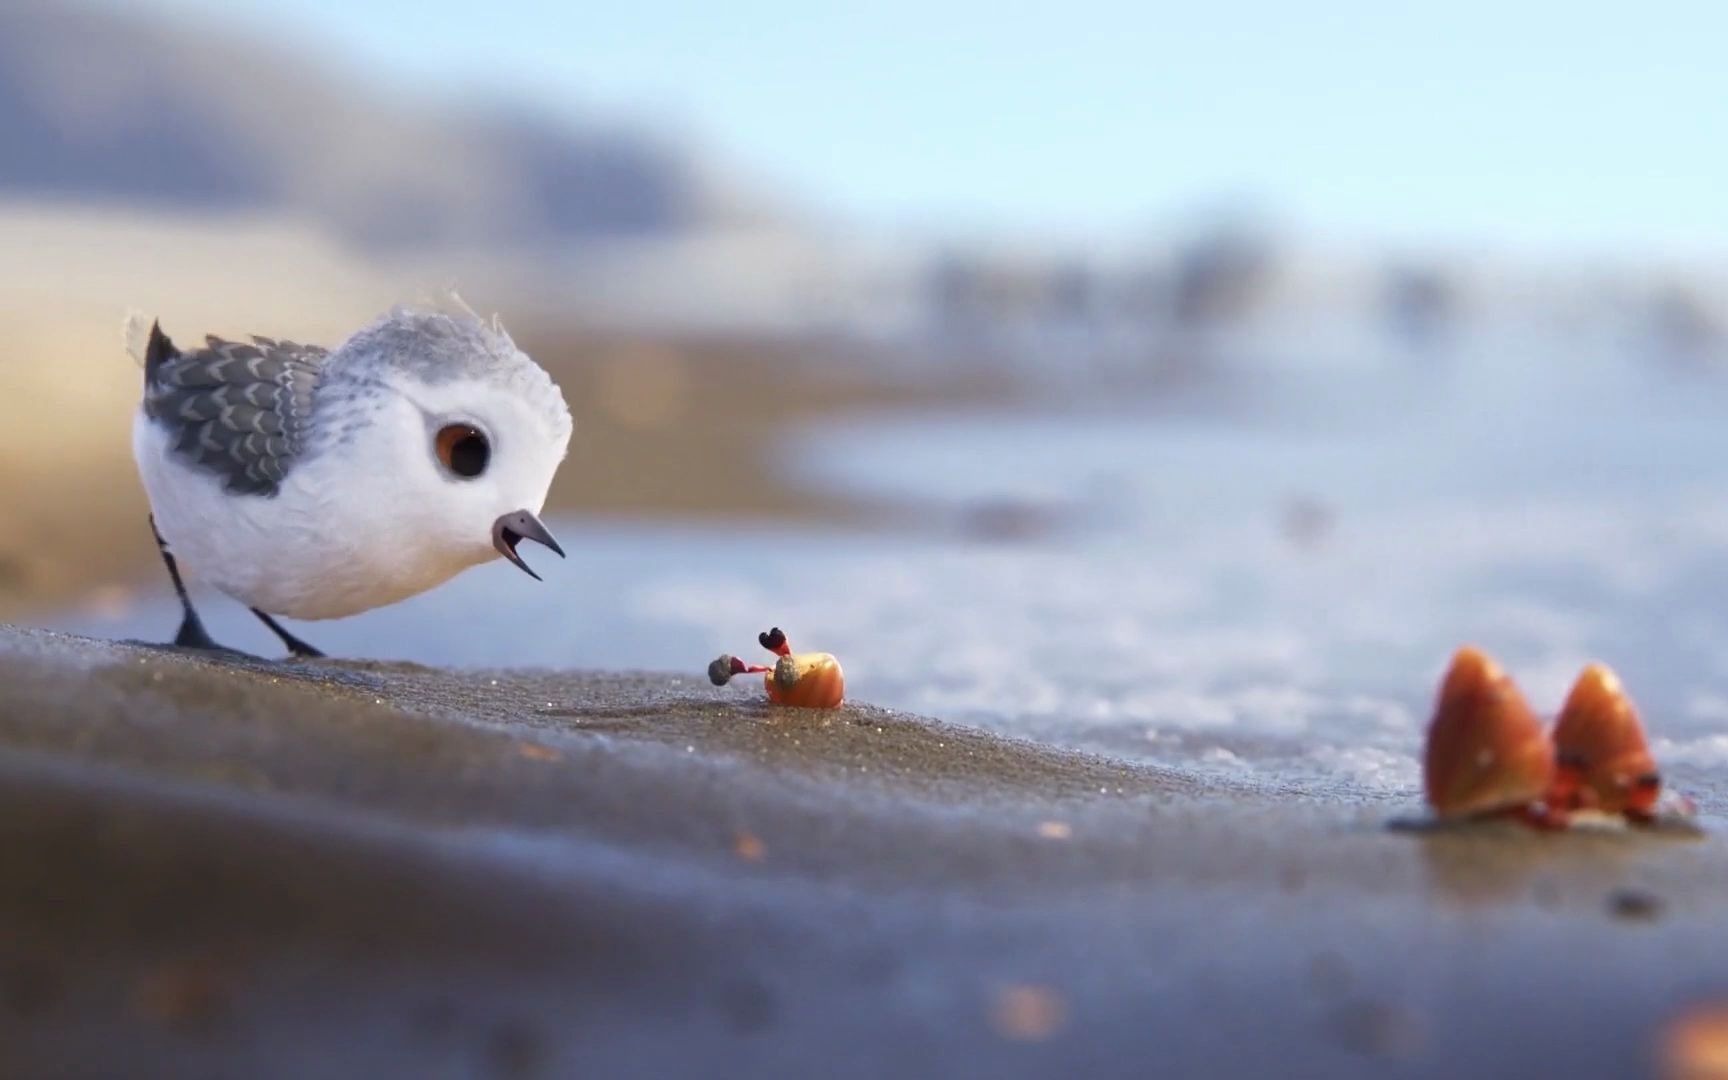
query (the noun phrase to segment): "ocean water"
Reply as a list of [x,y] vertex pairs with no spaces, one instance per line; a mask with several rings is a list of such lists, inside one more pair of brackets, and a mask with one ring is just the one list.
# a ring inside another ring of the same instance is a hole
[[[905,416],[807,432],[787,451],[803,482],[893,501],[907,510],[879,528],[850,532],[554,522],[569,561],[527,550],[544,585],[502,564],[480,568],[426,597],[339,623],[296,627],[327,652],[452,664],[651,668],[688,672],[697,682],[716,653],[757,654],[756,632],[778,624],[799,648],[835,652],[846,669],[850,696],[1013,734],[1278,787],[1363,800],[1413,800],[1423,728],[1436,681],[1455,647],[1474,642],[1504,661],[1539,711],[1553,712],[1584,662],[1610,662],[1638,701],[1667,775],[1712,813],[1728,809],[1728,377],[1605,350],[1589,353],[1501,342],[1497,347],[1304,378],[1273,367],[1235,366],[1227,410],[1063,401],[1005,416]],[[125,611],[69,613],[53,625],[93,634],[161,638],[173,632],[176,610],[164,585]],[[212,596],[202,605],[215,635],[239,647],[272,652],[273,641],[236,605]],[[714,694],[760,693],[750,682]]]

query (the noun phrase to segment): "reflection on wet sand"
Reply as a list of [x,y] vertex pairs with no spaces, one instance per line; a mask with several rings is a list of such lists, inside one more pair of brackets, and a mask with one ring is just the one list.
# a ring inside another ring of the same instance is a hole
[[1453,825],[1417,825],[1408,830],[1420,853],[1425,878],[1435,897],[1459,912],[1531,903],[1540,908],[1595,906],[1616,917],[1639,917],[1639,898],[1652,895],[1639,876],[1640,865],[1653,849],[1698,840],[1700,831],[1677,826],[1656,831],[1607,828],[1559,834],[1539,831],[1517,822],[1491,823],[1470,822]]

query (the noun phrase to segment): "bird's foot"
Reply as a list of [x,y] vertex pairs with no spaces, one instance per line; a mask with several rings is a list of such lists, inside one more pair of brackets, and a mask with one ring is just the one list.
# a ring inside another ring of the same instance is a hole
[[282,642],[289,651],[291,660],[323,659],[326,654],[291,633],[267,613],[257,608],[252,608],[252,613],[266,625]]
[[250,654],[220,644],[211,637],[196,614],[188,612],[172,644],[177,647],[234,656],[249,656]]

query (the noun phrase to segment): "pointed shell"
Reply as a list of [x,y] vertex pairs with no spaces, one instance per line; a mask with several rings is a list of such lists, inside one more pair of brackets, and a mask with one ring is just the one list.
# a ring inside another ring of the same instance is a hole
[[1637,712],[1616,675],[1603,664],[1592,664],[1585,669],[1573,687],[1555,725],[1554,740],[1565,787],[1575,789],[1574,805],[1594,808],[1609,813],[1649,813],[1660,794],[1660,777]]
[[1492,659],[1476,648],[1466,646],[1456,653],[1441,686],[1425,749],[1424,777],[1427,799],[1441,818],[1462,818],[1525,806],[1544,798],[1554,778],[1554,745],[1510,677]]
[[776,704],[814,708],[834,708],[842,703],[844,691],[844,676],[836,657],[826,653],[804,653],[782,657],[773,670],[763,677],[768,696]]

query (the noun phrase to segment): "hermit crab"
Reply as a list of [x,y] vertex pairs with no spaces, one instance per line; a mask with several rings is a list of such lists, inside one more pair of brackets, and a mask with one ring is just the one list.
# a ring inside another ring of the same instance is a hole
[[841,704],[844,694],[844,676],[838,660],[829,653],[793,653],[784,632],[777,627],[759,635],[759,644],[779,658],[773,666],[749,664],[729,654],[722,654],[709,664],[708,675],[715,686],[725,686],[735,675],[761,673],[769,700],[775,704],[814,708],[834,708]]
[[[1575,683],[1551,732],[1545,729],[1507,673],[1481,650],[1468,646],[1456,652],[1440,688],[1424,754],[1424,787],[1428,802],[1442,821],[1509,816],[1543,827],[1562,828],[1584,813],[1646,825],[1657,821],[1662,782],[1636,711],[1615,673],[1603,664],[1589,664]],[[1681,799],[1671,807],[1677,817],[1689,816],[1690,804]]]
[[1556,769],[1553,742],[1508,674],[1482,651],[1467,646],[1456,653],[1441,686],[1429,731],[1424,762],[1424,786],[1429,803],[1443,820],[1503,814],[1533,816],[1545,810],[1544,801],[1553,784]]
[[1588,809],[1625,816],[1630,820],[1647,823],[1654,819],[1662,782],[1638,715],[1615,674],[1603,664],[1593,664],[1586,668],[1571,690],[1553,731],[1558,765],[1556,785],[1550,799],[1564,809]]

